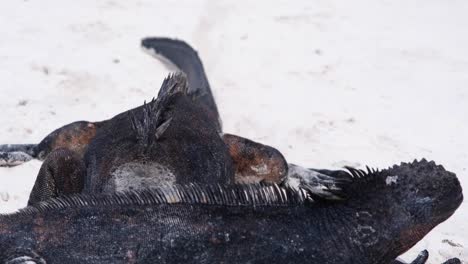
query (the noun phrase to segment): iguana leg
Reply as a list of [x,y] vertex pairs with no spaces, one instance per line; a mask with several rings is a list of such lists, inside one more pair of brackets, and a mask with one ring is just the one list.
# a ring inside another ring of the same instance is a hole
[[66,148],[72,150],[78,154],[83,156],[86,149],[91,140],[95,137],[97,128],[104,122],[98,122],[94,123],[85,121],[79,121],[64,126],[54,131],[48,135],[38,144],[26,144],[22,145],[18,144],[8,144],[0,145],[0,167],[9,167],[18,165],[28,161],[34,158],[41,160],[45,159],[49,153],[59,148]]
[[49,154],[42,165],[29,198],[28,205],[34,204],[51,198],[74,193],[79,193],[82,191],[84,184],[84,178],[86,174],[86,169],[82,158],[76,153],[68,149],[61,148],[55,150]]
[[101,123],[95,123],[84,121],[79,121],[64,126],[54,131],[44,138],[37,146],[34,150],[35,158],[42,160],[46,158],[48,154],[57,149],[62,148],[66,148],[73,151],[82,157],[87,147],[90,142],[95,136],[98,128]]
[[319,198],[333,200],[341,198],[339,195],[341,189],[340,184],[349,181],[348,173],[344,171],[339,171],[317,170],[304,168],[293,164],[288,164],[285,159],[279,151],[272,147],[261,144],[235,135],[225,134],[223,137],[224,141],[228,147],[230,155],[233,161],[235,169],[235,177],[236,183],[252,183],[265,182],[281,184],[297,189],[300,188],[308,190],[312,198]]
[[235,177],[236,183],[256,183],[260,182],[279,183],[283,181],[287,174],[288,168],[286,160],[280,152],[274,148],[237,136],[228,134],[224,134],[223,139],[228,147],[230,155],[233,161],[235,169]]

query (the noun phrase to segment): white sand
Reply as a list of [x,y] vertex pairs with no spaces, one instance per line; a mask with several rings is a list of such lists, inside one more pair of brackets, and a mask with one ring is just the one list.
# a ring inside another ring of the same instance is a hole
[[[27,0],[21,1],[4,0],[0,5],[0,79],[1,109],[0,143],[36,143],[55,128],[77,120],[101,120],[138,105],[155,95],[168,70],[161,63],[140,51],[139,40],[146,36],[166,36],[184,39],[196,47],[201,54],[223,118],[225,131],[251,138],[276,147],[292,162],[312,167],[337,168],[346,164],[382,167],[423,157],[433,159],[458,175],[464,187],[468,191],[468,2],[461,0],[396,0],[340,1],[336,0],[258,1],[200,1],[188,0],[166,1]],[[466,201],[453,217],[438,227],[403,257],[409,260],[425,247],[431,252],[430,263],[439,263],[449,257],[458,257],[468,262],[468,206]],[[24,206],[40,165],[36,160],[14,168],[0,168],[0,212],[10,212]]]

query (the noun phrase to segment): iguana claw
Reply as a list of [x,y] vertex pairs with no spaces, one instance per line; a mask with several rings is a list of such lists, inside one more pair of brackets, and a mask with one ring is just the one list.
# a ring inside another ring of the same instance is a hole
[[290,187],[294,189],[304,189],[308,191],[312,198],[317,198],[329,200],[339,200],[344,198],[341,195],[341,185],[345,182],[349,182],[349,179],[339,177],[330,173],[326,173],[331,171],[322,171],[314,169],[309,169],[293,164],[288,164],[288,174],[283,184]]

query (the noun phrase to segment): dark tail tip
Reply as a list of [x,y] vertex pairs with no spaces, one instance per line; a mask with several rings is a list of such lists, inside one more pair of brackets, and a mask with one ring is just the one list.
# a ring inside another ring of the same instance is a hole
[[180,71],[184,72],[187,76],[191,91],[194,92],[197,90],[204,90],[204,92],[209,92],[209,85],[202,62],[197,53],[190,45],[183,41],[175,39],[154,37],[150,38],[146,38],[141,41],[142,46],[158,55],[161,55],[175,65]]

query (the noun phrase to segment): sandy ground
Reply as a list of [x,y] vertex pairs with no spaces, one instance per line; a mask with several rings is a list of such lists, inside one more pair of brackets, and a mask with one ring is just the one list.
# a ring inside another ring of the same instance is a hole
[[[424,157],[433,159],[458,175],[464,187],[468,191],[468,88],[468,2],[461,0],[399,0],[339,1],[335,0],[259,1],[200,1],[188,0],[166,1],[26,0],[22,1],[4,0],[0,5],[0,78],[1,110],[0,143],[36,143],[55,128],[77,120],[101,120],[138,105],[154,96],[169,69],[140,50],[139,41],[144,36],[165,36],[185,39],[197,48],[203,60],[221,112],[226,132],[242,135],[278,148],[290,161],[311,167],[338,168],[344,165],[385,167],[396,163]],[[403,258],[410,259],[426,247],[431,253],[430,263],[439,263],[449,257],[458,257],[468,262],[468,206],[466,201],[452,218],[435,229]],[[10,212],[24,206],[40,165],[36,160],[14,168],[0,168],[0,212]]]

